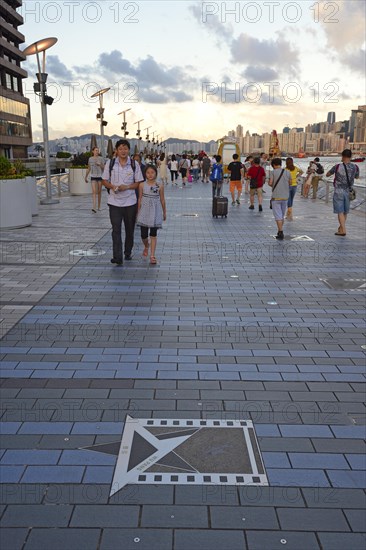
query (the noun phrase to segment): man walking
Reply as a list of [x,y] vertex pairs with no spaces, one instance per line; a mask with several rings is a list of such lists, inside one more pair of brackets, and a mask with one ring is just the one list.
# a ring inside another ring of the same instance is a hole
[[284,239],[283,227],[286,209],[289,196],[291,181],[291,176],[288,170],[281,169],[282,162],[280,158],[276,158],[272,160],[273,171],[272,171],[270,176],[269,185],[272,189],[271,205],[273,213],[277,226],[278,231],[276,237],[279,241]]
[[334,186],[333,203],[334,213],[338,215],[339,226],[335,235],[340,236],[346,236],[346,221],[350,206],[350,191],[353,191],[354,180],[359,178],[359,169],[357,165],[351,162],[352,153],[350,149],[345,149],[342,153],[342,164],[338,164],[334,166],[326,173],[327,178],[335,173]]
[[116,157],[106,163],[103,174],[103,185],[110,190],[108,198],[108,203],[112,228],[113,257],[110,262],[117,265],[123,265],[122,250],[122,243],[121,228],[123,219],[125,230],[125,241],[124,252],[125,260],[131,260],[134,241],[134,231],[137,209],[137,199],[135,190],[144,179],[138,162],[131,161],[130,155],[130,144],[126,139],[122,139],[116,142]]
[[312,199],[316,199],[317,198],[317,194],[319,183],[319,182],[322,178],[322,176],[324,173],[324,169],[322,165],[321,165],[319,161],[320,161],[319,157],[314,158],[314,162],[316,165],[316,169],[311,181],[312,189]]
[[259,212],[263,211],[262,203],[263,199],[262,194],[262,190],[264,183],[266,175],[264,168],[260,164],[260,157],[255,157],[253,164],[248,170],[247,175],[250,181],[250,204],[249,209],[254,211],[254,198],[257,193],[258,198],[259,208]]
[[[240,201],[242,190],[242,179],[244,171],[242,163],[238,160],[239,158],[238,154],[233,154],[233,161],[228,166],[228,170],[230,173],[230,191],[232,198],[232,205],[236,204],[240,205]],[[237,191],[237,198],[235,201],[235,188]]]

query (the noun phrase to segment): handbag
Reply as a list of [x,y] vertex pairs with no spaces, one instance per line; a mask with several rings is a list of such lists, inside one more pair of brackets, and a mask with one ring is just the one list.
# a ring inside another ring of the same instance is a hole
[[[284,169],[282,169],[281,173],[274,185],[273,184],[272,190],[272,194],[280,180],[283,175],[284,171]],[[272,209],[272,204],[273,198],[271,198],[270,201],[270,209]]]
[[343,164],[345,170],[347,181],[349,188],[349,200],[352,201],[356,199],[356,192],[355,190],[350,184],[348,173],[345,163],[343,163]]
[[257,174],[255,178],[250,178],[250,189],[257,189],[258,186],[257,179],[260,172],[260,166],[257,173]]
[[189,173],[188,178],[188,182],[191,183],[193,182],[193,178],[191,174],[192,173]]

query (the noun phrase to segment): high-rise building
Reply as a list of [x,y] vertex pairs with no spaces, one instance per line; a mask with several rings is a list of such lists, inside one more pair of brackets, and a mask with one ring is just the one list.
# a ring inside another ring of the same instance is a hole
[[239,138],[243,137],[243,127],[242,125],[238,125],[236,128],[236,137]]
[[25,42],[24,35],[18,31],[18,27],[23,24],[23,18],[16,10],[22,6],[22,0],[1,0],[0,5],[0,139],[0,155],[9,158],[27,158],[27,147],[31,145],[32,139],[29,99],[24,98],[22,80],[27,77],[27,72],[21,68],[21,63],[25,58],[19,47]]
[[327,118],[327,122],[330,124],[334,124],[336,120],[336,113],[334,112],[328,112]]

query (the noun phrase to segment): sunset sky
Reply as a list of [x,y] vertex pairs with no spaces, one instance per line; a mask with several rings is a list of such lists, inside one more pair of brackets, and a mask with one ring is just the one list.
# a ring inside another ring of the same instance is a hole
[[[143,118],[142,128],[149,126],[164,138],[171,136],[202,141],[217,139],[239,124],[251,132],[280,131],[287,123],[291,127],[325,120],[328,111],[336,111],[337,120],[348,119],[352,108],[364,103],[365,8],[363,1],[343,0],[320,2],[303,0],[296,2],[283,1],[201,2],[187,0],[169,1],[49,1],[24,0],[21,11],[26,23],[19,29],[26,37],[26,45],[49,36],[58,37],[58,43],[47,52],[48,94],[56,98],[49,110],[50,139],[93,132],[98,133],[97,104],[89,96],[100,87],[113,86],[105,98],[105,117],[108,122],[106,134],[120,134],[121,118],[116,114],[125,109],[132,108],[127,117],[131,138],[135,135],[135,121]],[[33,95],[36,67],[34,55],[23,64],[30,77],[24,81],[26,95],[30,98],[34,141],[42,139],[40,108]]]

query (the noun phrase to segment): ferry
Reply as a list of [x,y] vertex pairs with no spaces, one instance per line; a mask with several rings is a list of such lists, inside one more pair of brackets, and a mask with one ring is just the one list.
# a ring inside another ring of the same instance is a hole
[[353,161],[351,162],[358,163],[364,162],[366,157],[358,157],[351,160]]

